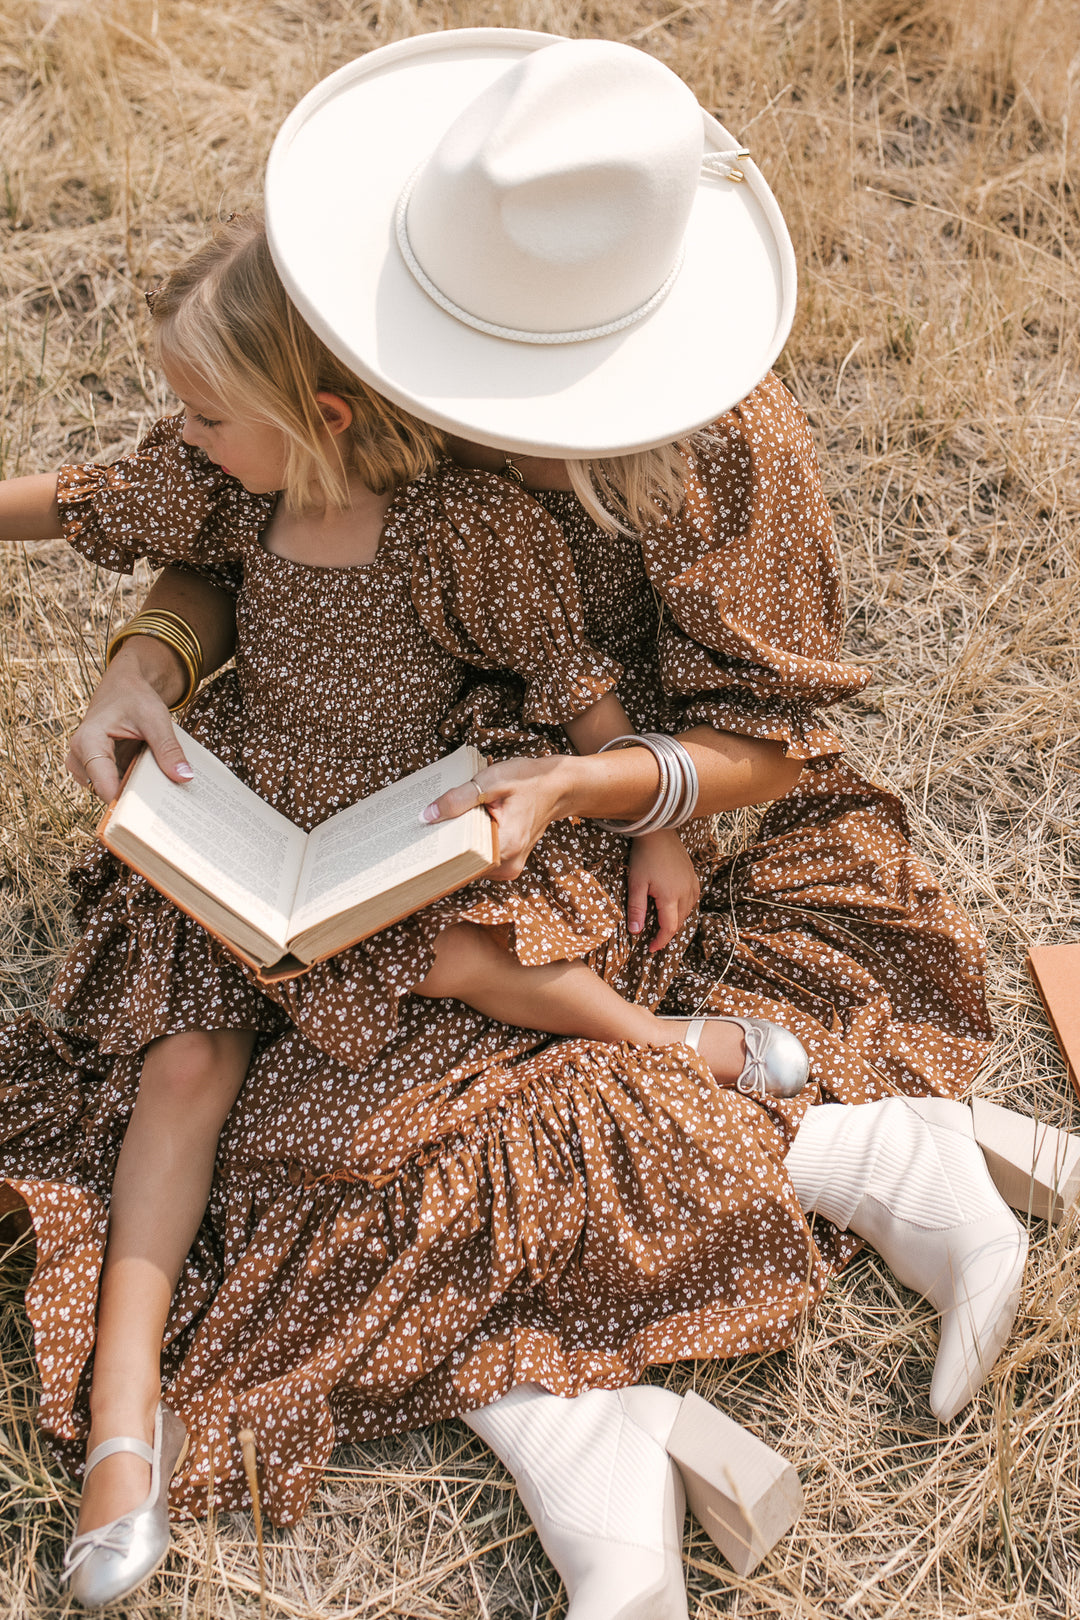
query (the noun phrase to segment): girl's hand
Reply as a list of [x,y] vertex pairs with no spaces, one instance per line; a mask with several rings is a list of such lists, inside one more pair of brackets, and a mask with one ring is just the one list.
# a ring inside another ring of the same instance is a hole
[[630,840],[628,880],[628,926],[631,934],[638,934],[644,928],[650,896],[656,907],[658,926],[649,948],[653,954],[666,946],[698,905],[700,897],[700,886],[696,871],[676,831],[662,830]]
[[165,644],[148,637],[134,637],[121,646],[90,701],[86,714],[70,740],[65,764],[74,779],[108,803],[119,793],[120,777],[144,740],[150,747],[160,768],[172,781],[191,781],[193,774],[176,737],[165,698],[160,693],[176,683],[179,666],[176,656]]
[[475,807],[478,801],[477,788],[482,792],[488,810],[497,825],[500,861],[485,877],[506,881],[518,877],[530,852],[551,822],[570,814],[567,801],[569,756],[555,755],[536,759],[520,757],[498,762],[481,770],[471,781],[447,792],[422,813],[421,819],[427,822],[454,818]]

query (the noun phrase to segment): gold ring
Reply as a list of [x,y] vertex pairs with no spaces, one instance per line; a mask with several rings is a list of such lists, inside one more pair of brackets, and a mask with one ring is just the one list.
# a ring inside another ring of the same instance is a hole
[[480,785],[475,779],[470,779],[471,784],[477,789],[478,796],[476,802],[476,807],[483,806],[488,802],[487,797]]
[[110,754],[100,753],[96,755],[88,756],[84,761],[84,770],[91,763],[98,759],[106,759],[112,761],[114,757]]

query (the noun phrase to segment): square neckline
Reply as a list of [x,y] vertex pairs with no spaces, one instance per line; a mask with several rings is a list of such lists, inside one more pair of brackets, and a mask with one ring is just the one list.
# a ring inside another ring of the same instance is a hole
[[[275,563],[301,569],[314,574],[330,575],[368,572],[382,564],[398,549],[391,543],[401,525],[401,508],[408,493],[421,480],[417,479],[400,486],[395,492],[385,511],[374,556],[367,562],[329,565],[310,562],[304,559],[287,557],[269,550],[264,539],[284,494],[276,492],[266,524],[255,531],[254,546],[261,555]],[[429,476],[426,472],[421,478]]]

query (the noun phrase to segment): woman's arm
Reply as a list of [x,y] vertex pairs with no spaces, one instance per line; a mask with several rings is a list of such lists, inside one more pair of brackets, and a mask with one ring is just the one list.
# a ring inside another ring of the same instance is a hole
[[[501,863],[490,876],[509,879],[518,876],[531,849],[551,822],[571,815],[591,819],[637,820],[645,814],[656,798],[659,767],[648,749],[630,747],[598,755],[510,759],[485,768],[475,779],[499,828]],[[698,772],[700,788],[697,813],[706,816],[750,805],[772,802],[790,791],[801,774],[801,763],[787,759],[781,744],[717,731],[708,726],[699,726],[679,735]],[[431,821],[459,815],[476,805],[476,796],[470,783],[444,794],[424,815]]]
[[[90,701],[86,713],[71,738],[65,763],[75,779],[108,802],[118,794],[120,777],[139,743],[145,740],[164,773],[175,781],[189,780],[192,774],[175,735],[167,705],[183,698],[189,676],[174,649],[151,636],[133,636],[122,642]],[[204,673],[210,673],[230,658],[235,644],[235,603],[231,593],[184,569],[168,566],[155,582],[142,606],[176,613],[192,627],[202,644]]]
[[[627,898],[627,921],[630,934],[640,933],[645,926],[650,898],[655,906],[657,926],[649,947],[654,953],[668,944],[699,903],[700,891],[698,876],[677,830],[666,828],[635,838],[630,847]],[[579,755],[594,755],[615,738],[633,734],[634,729],[614,691],[610,691],[583,713],[563,726]]]

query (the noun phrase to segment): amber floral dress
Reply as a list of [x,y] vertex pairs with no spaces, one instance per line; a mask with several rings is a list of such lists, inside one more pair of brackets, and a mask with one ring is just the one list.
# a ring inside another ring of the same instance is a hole
[[[488,889],[469,898],[478,917],[515,904],[515,936],[536,944],[595,934],[589,958],[626,993],[654,1004],[764,1013],[794,1027],[811,1050],[815,1086],[793,1103],[762,1102],[719,1087],[692,1053],[541,1039],[485,1020],[457,1003],[399,999],[404,978],[390,959],[349,951],[277,1007],[226,964],[227,990],[208,978],[210,999],[232,995],[229,1017],[262,1031],[248,1079],[223,1133],[210,1205],[173,1300],[165,1354],[166,1393],[192,1430],[192,1450],[174,1485],[174,1504],[205,1512],[210,1478],[220,1506],[246,1502],[237,1431],[255,1430],[265,1507],[281,1523],[303,1511],[334,1443],[412,1427],[487,1403],[527,1379],[564,1394],[634,1381],[649,1364],[781,1348],[851,1244],[838,1234],[815,1245],[783,1170],[783,1155],[806,1105],[824,1095],[855,1101],[895,1090],[957,1092],[975,1071],[987,1036],[980,941],[909,847],[901,806],[848,768],[816,711],[864,685],[866,672],[839,661],[840,605],[832,531],[805,422],[785,389],[770,378],[722,422],[698,465],[681,521],[633,542],[604,535],[570,495],[543,496],[574,557],[588,641],[623,669],[619,692],[636,725],[675,731],[696,723],[778,740],[808,767],[798,788],[768,812],[757,844],[721,861],[708,824],[695,823],[689,841],[705,882],[701,914],[655,957],[623,925],[625,843],[586,825],[551,842],[518,903]],[[87,1422],[85,1391],[111,1175],[139,1077],[138,1039],[206,1012],[151,974],[124,1005],[127,1034],[117,1049],[91,1007],[94,963],[104,990],[121,982],[120,961],[154,956],[161,909],[147,895],[110,919],[88,960],[69,967],[65,1034],[23,1022],[4,1031],[5,1136],[0,1166],[35,1221],[38,1263],[28,1297],[42,1377],[42,1423],[77,1467]],[[162,555],[192,481],[166,445],[155,474],[159,499],[125,485],[130,468],[73,472],[69,524],[91,521],[115,537],[140,528]],[[495,754],[561,746],[557,716],[529,706],[528,672],[480,680],[448,704],[444,744],[469,738]],[[227,482],[199,495],[201,534],[225,535],[243,520],[241,493]],[[108,903],[90,859],[84,903],[90,925]],[[193,951],[188,923],[172,920],[167,951]],[[415,604],[448,602],[428,592],[428,563],[414,572]],[[398,936],[413,963],[431,922]],[[610,664],[584,673],[602,685]]]

